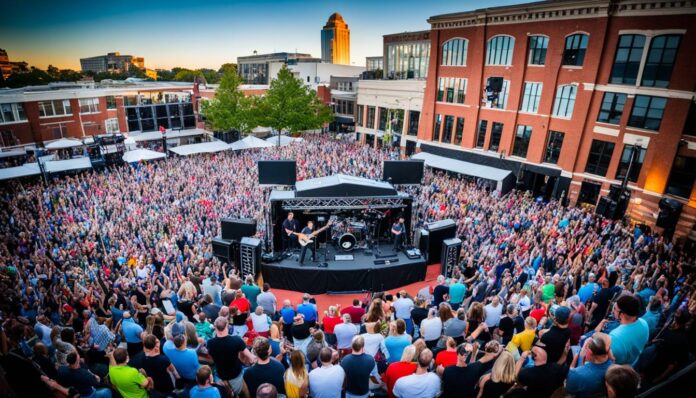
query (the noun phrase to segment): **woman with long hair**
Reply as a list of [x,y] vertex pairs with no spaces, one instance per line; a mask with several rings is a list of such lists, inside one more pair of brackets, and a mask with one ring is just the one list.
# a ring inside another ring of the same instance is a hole
[[284,377],[285,390],[287,398],[300,398],[307,397],[308,393],[308,373],[305,364],[305,357],[301,350],[294,350],[290,355],[290,366],[286,371]]
[[502,351],[499,355],[493,365],[492,371],[481,378],[479,385],[479,391],[478,398],[497,398],[505,394],[514,385],[516,380],[515,369],[515,362],[512,354],[507,351]]

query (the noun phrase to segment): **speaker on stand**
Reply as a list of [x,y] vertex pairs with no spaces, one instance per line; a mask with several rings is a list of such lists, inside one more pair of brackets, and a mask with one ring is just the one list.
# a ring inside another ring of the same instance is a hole
[[441,263],[441,274],[448,278],[452,277],[454,269],[459,265],[460,259],[460,254],[462,246],[462,241],[458,238],[454,238],[450,239],[447,239],[442,242]]
[[262,242],[260,239],[255,238],[243,237],[240,243],[240,277],[244,280],[247,275],[257,275],[260,263]]

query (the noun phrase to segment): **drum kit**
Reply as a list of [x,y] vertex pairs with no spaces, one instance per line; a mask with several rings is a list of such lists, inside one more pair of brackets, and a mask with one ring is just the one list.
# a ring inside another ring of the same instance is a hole
[[377,226],[379,222],[385,215],[381,212],[373,210],[367,210],[362,213],[362,218],[352,217],[347,217],[337,222],[332,226],[331,233],[331,238],[339,249],[345,252],[366,248],[373,244],[377,233]]

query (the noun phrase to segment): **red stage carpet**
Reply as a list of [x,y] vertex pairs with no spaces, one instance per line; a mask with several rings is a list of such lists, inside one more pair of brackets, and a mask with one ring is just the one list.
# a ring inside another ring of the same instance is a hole
[[[323,311],[327,310],[329,306],[338,304],[343,308],[352,305],[353,299],[358,299],[362,301],[368,293],[356,293],[354,294],[322,294],[313,296],[316,300],[320,315],[320,319],[323,318]],[[424,287],[433,283],[437,278],[440,272],[440,264],[434,264],[427,267],[425,281],[411,284],[398,289],[391,290],[390,293],[394,294],[398,291],[403,289],[407,291],[410,295],[415,297],[418,291]],[[303,292],[298,292],[286,290],[274,289],[271,285],[271,289],[278,301],[278,308],[281,309],[283,300],[289,299],[295,307],[302,299]]]

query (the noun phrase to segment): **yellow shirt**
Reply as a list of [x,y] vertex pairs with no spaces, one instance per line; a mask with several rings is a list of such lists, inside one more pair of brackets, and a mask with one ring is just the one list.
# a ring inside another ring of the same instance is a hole
[[533,341],[536,335],[535,330],[525,329],[524,331],[513,336],[511,342],[523,351],[528,351],[532,348]]

